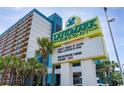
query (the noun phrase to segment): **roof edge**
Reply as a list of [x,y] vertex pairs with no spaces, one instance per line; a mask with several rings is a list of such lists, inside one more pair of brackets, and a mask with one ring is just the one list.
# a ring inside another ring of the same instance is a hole
[[35,12],[36,13],[48,21],[48,22],[52,23],[52,21],[51,21],[43,14],[36,9],[35,8],[32,10],[20,19],[11,26],[0,35],[0,39],[5,33],[10,32],[8,31],[21,21],[27,16],[29,16],[31,14]]

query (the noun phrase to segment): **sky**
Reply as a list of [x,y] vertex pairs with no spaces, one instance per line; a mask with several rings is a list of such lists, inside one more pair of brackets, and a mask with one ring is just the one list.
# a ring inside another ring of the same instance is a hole
[[[37,8],[35,7],[36,9],[42,13],[47,16],[49,16],[55,12],[61,16],[63,20],[63,28],[64,30],[65,23],[67,19],[71,16],[75,15],[81,17],[82,22],[88,19],[98,16],[98,17],[100,21],[100,25],[102,26],[103,34],[104,32],[104,37],[107,49],[107,51],[109,55],[110,60],[113,60],[117,62],[113,46],[109,31],[104,11],[102,7],[92,8],[94,7],[80,7],[76,8],[72,7],[68,8],[64,7],[45,7]],[[116,45],[119,57],[121,64],[124,64],[124,45],[124,12],[124,8],[116,8],[112,7],[107,9],[109,10],[107,12],[109,19],[110,19],[114,17],[115,18],[115,22],[112,22],[111,25],[112,30]],[[0,11],[0,35],[10,27],[16,22],[33,9],[34,9],[34,7],[30,8],[20,7],[14,7],[8,8],[4,7],[2,8],[1,6]]]

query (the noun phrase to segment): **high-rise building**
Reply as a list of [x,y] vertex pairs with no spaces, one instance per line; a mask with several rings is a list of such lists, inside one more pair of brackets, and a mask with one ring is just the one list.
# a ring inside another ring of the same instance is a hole
[[58,14],[55,13],[51,15],[48,17],[53,23],[52,26],[52,35],[54,33],[62,30],[62,19]]
[[[60,23],[61,25],[62,23],[62,18],[55,13],[56,14],[51,15],[52,17],[47,18],[47,17],[35,9],[34,9],[30,12],[20,20],[12,26],[6,31],[1,35],[0,36],[0,56],[15,55],[20,58],[24,60],[27,60],[29,58],[34,57],[35,53],[35,51],[39,48],[37,42],[37,38],[40,37],[46,37],[50,38],[51,37],[51,33],[53,29],[56,30],[58,26],[54,25],[56,24],[54,20],[55,20],[56,17],[59,17]],[[61,29],[62,25],[61,26],[60,24],[59,29]]]
[[[37,43],[37,38],[40,37],[40,38],[45,37],[49,37],[47,38],[51,39],[51,33],[56,32],[62,29],[62,19],[59,15],[55,13],[47,17],[38,11],[39,10],[34,9],[26,15],[12,26],[8,29],[4,33],[0,35],[0,56],[3,56],[14,55],[22,59],[22,60],[26,60],[26,61],[30,58],[35,56],[35,51],[39,49],[39,47]],[[47,83],[50,84],[51,84],[52,80],[52,69],[51,56],[50,54],[48,61],[48,70]],[[7,77],[9,77],[8,75]],[[6,79],[7,81],[7,78]]]

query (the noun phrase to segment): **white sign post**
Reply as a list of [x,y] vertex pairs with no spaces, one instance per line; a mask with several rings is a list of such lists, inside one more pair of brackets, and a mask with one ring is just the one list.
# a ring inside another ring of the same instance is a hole
[[94,60],[98,60],[107,58],[107,54],[105,45],[103,37],[103,33],[102,33],[98,18],[97,17],[82,23],[81,22],[80,18],[76,16],[73,16],[68,19],[66,23],[66,28],[65,30],[54,33],[52,38],[53,42],[53,46],[58,47],[54,49],[52,55],[52,64],[60,64],[61,66],[60,75],[61,73],[61,85],[73,85],[73,75],[72,68],[73,70],[72,63],[80,60],[81,66],[79,67],[82,74],[82,85],[87,85],[91,86],[93,85],[97,85],[96,72],[96,66]]
[[103,57],[103,58],[107,57],[107,54],[103,38],[102,36],[98,36],[100,37],[95,37],[91,39],[90,38],[86,39],[83,39],[70,44],[64,45],[60,47],[54,49],[52,59],[52,63],[55,64],[61,64],[61,85],[72,85],[72,81],[73,81],[72,79],[73,75],[71,74],[73,74],[71,70],[72,67],[70,65],[66,66],[66,63],[71,64],[68,62],[77,61],[75,60],[80,60],[81,64],[82,81],[82,85],[89,86],[97,86],[96,72],[96,68],[95,63],[93,60],[94,59],[98,58],[98,59]]

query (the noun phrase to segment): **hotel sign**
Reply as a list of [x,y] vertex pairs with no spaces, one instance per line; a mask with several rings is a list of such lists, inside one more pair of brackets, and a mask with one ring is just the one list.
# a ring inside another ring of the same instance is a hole
[[52,37],[53,46],[54,46],[56,47],[68,42],[78,39],[84,38],[87,37],[94,37],[102,35],[101,29],[99,23],[98,18],[96,17],[85,22],[81,23],[80,24],[80,19],[77,17],[71,17],[66,23],[66,28],[65,30],[54,33]]
[[96,60],[103,59],[107,58],[107,54],[105,45],[102,32],[101,29],[98,18],[96,17],[89,20],[85,22],[81,23],[80,18],[76,16],[72,16],[67,20],[65,28],[66,28],[65,30],[54,33],[52,39],[53,44],[55,48],[54,49],[52,55],[52,63],[55,64],[59,64],[65,62],[73,62],[81,60],[94,59]]
[[75,43],[64,45],[60,47],[54,49],[52,59],[53,64],[61,63],[66,62],[71,62],[79,60],[94,59],[101,59],[106,58],[107,55],[105,45],[103,39],[103,37],[101,36],[97,36],[99,37],[95,37],[91,39],[82,39],[78,41]]
[[66,22],[65,28],[70,28],[80,24],[81,22],[81,21],[80,17],[76,16],[73,16],[69,18]]

